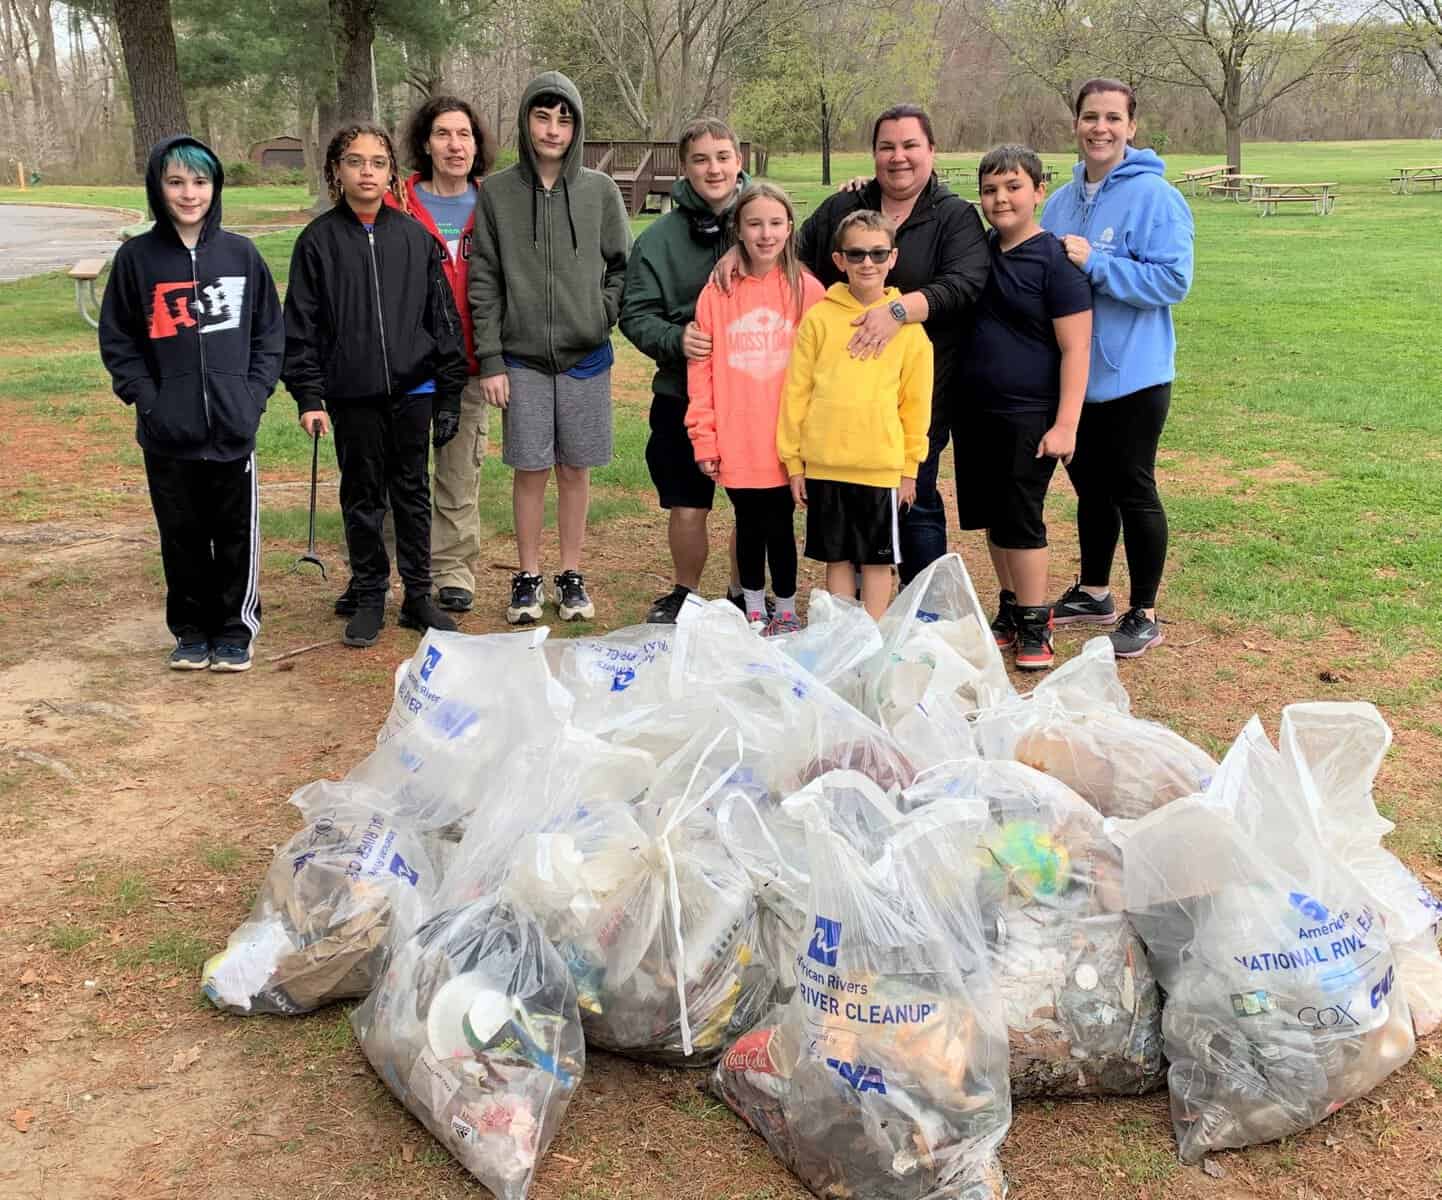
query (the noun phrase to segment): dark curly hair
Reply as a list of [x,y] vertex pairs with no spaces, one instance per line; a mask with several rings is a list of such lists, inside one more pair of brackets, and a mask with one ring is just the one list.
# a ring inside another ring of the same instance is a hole
[[413,113],[406,127],[404,138],[409,165],[425,180],[431,180],[433,165],[426,147],[435,119],[446,112],[463,112],[469,120],[476,149],[475,161],[470,174],[471,179],[477,179],[489,173],[495,162],[498,151],[498,142],[486,122],[472,106],[464,100],[451,95],[439,95],[431,98]]
[[405,191],[400,179],[398,162],[393,142],[388,132],[376,122],[357,120],[343,125],[335,131],[326,149],[323,172],[329,196],[333,204],[339,203],[342,197],[342,190],[338,175],[338,167],[341,159],[358,136],[367,135],[377,138],[384,146],[391,162],[388,184],[390,194],[403,211],[408,211]]

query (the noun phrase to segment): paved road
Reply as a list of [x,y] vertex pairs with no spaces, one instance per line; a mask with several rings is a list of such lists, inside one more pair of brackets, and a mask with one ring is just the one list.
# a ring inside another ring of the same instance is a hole
[[107,210],[0,204],[0,282],[10,282],[27,276],[68,268],[81,258],[110,255],[119,246],[118,231],[128,222],[121,214]]

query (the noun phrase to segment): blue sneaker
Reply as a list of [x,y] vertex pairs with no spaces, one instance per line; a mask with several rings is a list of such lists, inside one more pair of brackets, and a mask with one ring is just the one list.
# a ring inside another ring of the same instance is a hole
[[178,643],[176,648],[171,654],[167,662],[171,670],[205,670],[211,665],[211,649],[207,641],[187,641]]
[[252,656],[249,647],[232,643],[221,642],[215,645],[210,656],[210,670],[216,672],[244,672],[252,667]]

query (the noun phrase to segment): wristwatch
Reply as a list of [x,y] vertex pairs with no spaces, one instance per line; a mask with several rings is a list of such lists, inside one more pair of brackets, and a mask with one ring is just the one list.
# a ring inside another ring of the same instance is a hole
[[907,321],[907,311],[904,305],[900,300],[890,302],[888,308],[889,314],[899,323],[904,325]]

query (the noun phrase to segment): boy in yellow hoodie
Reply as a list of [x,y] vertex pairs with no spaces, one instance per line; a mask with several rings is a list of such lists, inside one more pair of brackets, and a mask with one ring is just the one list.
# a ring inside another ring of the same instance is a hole
[[881,617],[890,599],[892,565],[898,562],[897,511],[914,500],[918,464],[927,455],[933,375],[933,350],[921,324],[905,324],[876,357],[853,357],[848,350],[858,316],[878,305],[900,306],[900,293],[884,283],[896,260],[895,227],[878,211],[860,210],[847,216],[836,228],[832,259],[848,281],[833,285],[805,315],[798,330],[781,399],[776,445],[796,502],[807,511],[805,556],[827,563],[826,590],[837,595],[854,595],[856,566],[860,566],[862,602],[873,618]]

